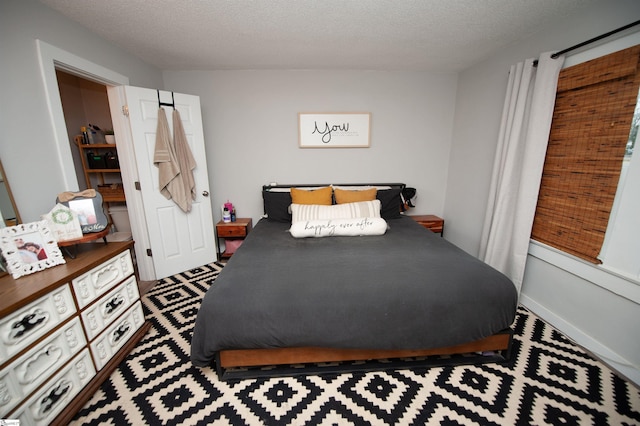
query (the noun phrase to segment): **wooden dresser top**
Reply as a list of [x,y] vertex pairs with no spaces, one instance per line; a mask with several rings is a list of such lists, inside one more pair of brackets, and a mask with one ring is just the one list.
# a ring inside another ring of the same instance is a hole
[[65,255],[66,263],[15,279],[10,275],[6,275],[0,278],[0,317],[4,317],[19,308],[37,299],[58,287],[67,283],[98,265],[133,246],[133,240],[124,242],[92,243],[78,244],[77,249],[77,256],[73,259]]

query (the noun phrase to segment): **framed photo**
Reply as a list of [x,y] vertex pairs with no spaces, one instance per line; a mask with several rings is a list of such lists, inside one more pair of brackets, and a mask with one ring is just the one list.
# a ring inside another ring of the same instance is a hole
[[64,258],[49,228],[46,220],[38,221],[0,229],[0,249],[5,260],[7,270],[15,278],[37,272],[56,265],[65,263]]
[[95,190],[95,197],[76,196],[68,200],[63,202],[58,198],[56,202],[68,207],[71,211],[77,215],[83,234],[100,232],[106,229],[108,225],[108,220],[104,212],[102,195]]
[[52,233],[54,238],[58,243],[63,242],[77,240],[83,238],[83,234],[77,214],[68,207],[58,202],[50,212],[42,216],[42,218],[47,220],[49,228]]
[[370,145],[370,113],[299,113],[299,146],[302,148],[368,148]]

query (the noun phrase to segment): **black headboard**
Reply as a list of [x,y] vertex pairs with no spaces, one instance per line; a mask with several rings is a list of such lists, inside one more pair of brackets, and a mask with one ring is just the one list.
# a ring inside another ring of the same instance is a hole
[[368,186],[373,187],[387,187],[403,189],[407,186],[403,183],[355,183],[341,184],[333,183],[331,184],[283,184],[267,185],[263,185],[263,191],[268,191],[273,188],[283,188],[283,189],[295,187],[301,188],[308,187],[321,187],[332,186],[355,187],[364,187]]
[[291,219],[290,210],[288,210],[291,200],[290,195],[286,189],[297,188],[328,187],[326,186],[343,187],[386,187],[390,191],[379,191],[377,196],[381,203],[381,214],[385,219],[398,217],[404,206],[404,201],[401,194],[406,185],[403,183],[359,183],[337,184],[301,184],[291,185],[285,184],[263,185],[262,189],[263,199],[263,207],[265,215],[271,220],[280,221],[286,221]]

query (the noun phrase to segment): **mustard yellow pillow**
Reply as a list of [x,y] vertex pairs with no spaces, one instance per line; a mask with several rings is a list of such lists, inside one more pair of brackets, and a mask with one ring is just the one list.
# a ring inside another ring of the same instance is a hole
[[332,187],[324,187],[319,189],[309,190],[295,188],[291,188],[291,193],[292,203],[297,204],[303,204],[328,205],[332,205]]
[[371,201],[376,199],[377,192],[377,188],[373,188],[362,190],[343,190],[338,188],[334,188],[334,193],[337,204],[351,203],[356,202],[367,201]]

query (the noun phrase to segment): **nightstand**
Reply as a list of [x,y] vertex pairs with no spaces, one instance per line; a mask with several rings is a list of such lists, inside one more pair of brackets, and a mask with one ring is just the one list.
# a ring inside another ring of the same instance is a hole
[[227,222],[219,221],[215,227],[215,233],[218,250],[218,260],[230,258],[233,253],[225,252],[220,253],[220,239],[231,240],[244,240],[245,238],[252,228],[252,218],[237,218],[236,222]]
[[413,219],[421,225],[435,233],[439,233],[443,236],[444,223],[444,219],[434,215],[408,215]]

